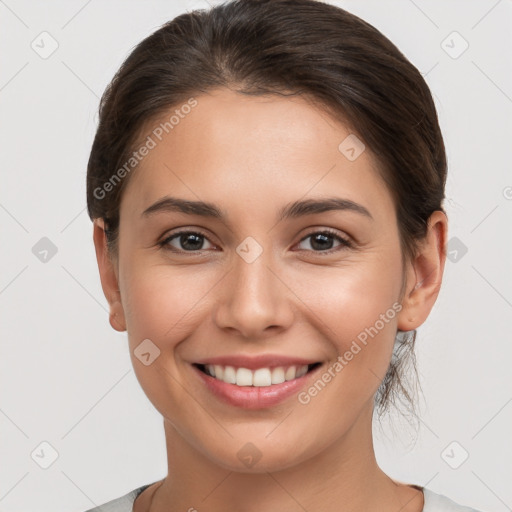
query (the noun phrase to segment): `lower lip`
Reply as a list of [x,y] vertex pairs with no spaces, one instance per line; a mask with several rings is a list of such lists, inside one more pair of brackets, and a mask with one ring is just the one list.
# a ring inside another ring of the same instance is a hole
[[238,386],[234,384],[229,384],[208,375],[192,364],[193,368],[211,392],[226,403],[238,407],[248,409],[261,409],[271,407],[280,403],[303,388],[311,376],[316,373],[321,366],[315,368],[301,377],[288,381],[282,383],[269,386]]

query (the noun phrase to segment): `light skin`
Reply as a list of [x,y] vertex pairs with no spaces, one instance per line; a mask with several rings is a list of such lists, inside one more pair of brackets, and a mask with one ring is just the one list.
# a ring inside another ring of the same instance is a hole
[[[392,479],[379,468],[374,455],[371,425],[374,395],[388,367],[397,329],[408,331],[419,327],[427,318],[438,295],[445,263],[446,217],[441,211],[432,213],[428,233],[416,258],[402,267],[396,212],[389,192],[375,169],[377,164],[368,147],[354,162],[347,159],[337,148],[352,130],[302,97],[246,96],[224,88],[195,96],[199,104],[140,162],[124,191],[120,207],[119,254],[108,256],[102,219],[95,220],[93,234],[103,291],[110,305],[110,323],[116,331],[127,331],[134,371],[146,395],[163,416],[168,458],[168,476],[142,493],[134,503],[134,512],[208,511],[219,512],[228,510],[297,512],[302,511],[343,511],[420,512],[424,504],[421,490]],[[230,354],[286,354],[322,362],[326,369],[350,348],[352,341],[398,301],[402,308],[306,406],[294,395],[276,406],[250,411],[220,401],[207,390],[190,365],[197,359]],[[278,211],[290,202],[336,196],[365,206],[372,218],[350,210],[328,211],[277,221]],[[143,217],[144,210],[164,196],[214,203],[227,215],[224,220],[175,212],[161,212]],[[160,350],[159,357],[146,367],[133,352],[144,339],[150,339]],[[264,251],[249,264],[235,250],[250,235]],[[261,452],[261,459],[249,469],[236,454],[249,441]],[[178,236],[166,243],[175,253],[157,244],[178,231],[199,231],[204,235],[187,247]],[[328,228],[354,244],[345,248],[334,235],[327,239],[332,245],[315,244],[315,234]]]

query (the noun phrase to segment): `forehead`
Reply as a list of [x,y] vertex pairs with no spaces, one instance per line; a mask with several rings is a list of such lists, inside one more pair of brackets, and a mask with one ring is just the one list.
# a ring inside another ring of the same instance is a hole
[[349,127],[332,117],[303,97],[261,96],[251,96],[224,89],[219,89],[209,93],[195,96],[196,106],[180,110],[180,104],[174,107],[157,121],[153,121],[144,127],[142,141],[151,139],[153,148],[142,158],[123,193],[121,208],[140,213],[150,204],[167,194],[181,196],[191,200],[223,201],[239,211],[250,204],[280,203],[312,195],[339,194],[356,202],[380,204],[383,209],[392,207],[391,199],[376,169],[376,160],[367,148],[351,161],[344,152],[346,146],[356,141],[355,151],[361,150]]

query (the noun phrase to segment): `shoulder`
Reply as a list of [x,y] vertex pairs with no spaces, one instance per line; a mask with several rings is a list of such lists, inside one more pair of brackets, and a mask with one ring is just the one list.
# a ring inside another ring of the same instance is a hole
[[453,501],[446,496],[435,493],[427,488],[423,488],[424,500],[424,505],[423,512],[480,512],[475,509],[461,505]]
[[84,512],[132,512],[134,502],[138,495],[142,493],[142,492],[152,484],[148,484],[141,487],[137,488],[122,496],[106,503],[100,506],[90,509]]

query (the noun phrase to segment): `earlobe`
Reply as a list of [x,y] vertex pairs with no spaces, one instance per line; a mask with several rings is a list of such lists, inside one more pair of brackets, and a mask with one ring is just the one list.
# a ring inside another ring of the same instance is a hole
[[113,310],[111,306],[111,311],[109,317],[109,322],[113,329],[117,331],[122,332],[126,331],[126,326],[124,321],[124,317],[123,316],[122,322],[119,322],[117,318],[117,312]]
[[440,290],[446,257],[446,251],[445,247],[447,228],[447,218],[443,211],[434,211],[429,220],[427,236],[421,245],[415,258],[414,262],[410,263],[407,273],[407,286],[402,302],[402,309],[399,314],[397,326],[399,330],[408,331],[418,328],[426,320],[432,309]]
[[118,282],[117,269],[108,251],[106,235],[105,234],[105,225],[103,219],[99,218],[94,220],[93,229],[93,237],[101,283],[104,294],[110,306],[109,321],[113,329],[120,332],[126,331],[126,325]]

